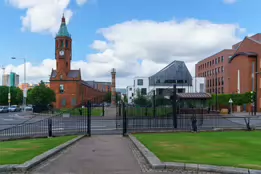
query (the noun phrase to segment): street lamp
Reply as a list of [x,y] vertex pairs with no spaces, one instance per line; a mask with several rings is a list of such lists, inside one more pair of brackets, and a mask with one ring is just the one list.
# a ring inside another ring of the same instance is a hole
[[[25,58],[21,58],[11,57],[11,59],[23,59],[24,61],[24,85],[26,85],[26,59]],[[26,87],[24,87],[23,92],[23,102],[24,110],[25,112],[26,103],[26,99],[27,95],[26,94],[27,90]]]

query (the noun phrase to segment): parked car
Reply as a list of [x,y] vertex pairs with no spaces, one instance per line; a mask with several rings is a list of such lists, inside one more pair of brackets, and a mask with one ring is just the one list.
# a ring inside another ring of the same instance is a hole
[[33,107],[29,105],[25,107],[25,111],[32,111],[33,109]]
[[20,112],[21,110],[21,108],[20,107],[16,105],[13,105],[8,108],[9,112]]
[[0,113],[8,113],[9,111],[7,106],[0,106]]

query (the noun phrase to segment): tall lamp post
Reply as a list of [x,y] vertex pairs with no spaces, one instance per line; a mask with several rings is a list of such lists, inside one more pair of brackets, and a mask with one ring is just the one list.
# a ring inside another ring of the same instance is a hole
[[215,70],[215,94],[216,96],[215,101],[215,106],[216,104],[215,108],[216,106],[216,112],[218,109],[218,86],[217,88],[218,83],[217,72],[217,70]]
[[[26,85],[26,60],[25,58],[21,58],[11,57],[11,59],[23,59],[24,61],[24,85]],[[27,91],[26,86],[25,86],[23,90],[23,100],[24,112],[25,110],[26,105]]]

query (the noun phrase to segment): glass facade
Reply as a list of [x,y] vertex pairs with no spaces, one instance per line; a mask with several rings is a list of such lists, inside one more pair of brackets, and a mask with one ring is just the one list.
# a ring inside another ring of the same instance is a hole
[[177,86],[192,86],[192,77],[185,64],[183,61],[175,61],[173,62],[154,75],[150,77],[149,78],[149,85],[152,86],[169,86],[175,83],[176,83]]

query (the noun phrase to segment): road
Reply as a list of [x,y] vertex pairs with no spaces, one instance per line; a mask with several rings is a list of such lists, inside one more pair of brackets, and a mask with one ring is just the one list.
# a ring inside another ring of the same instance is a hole
[[[48,136],[48,116],[35,116],[30,113],[9,113],[7,114],[0,114],[0,140],[8,137],[33,136]],[[84,116],[76,116],[68,117],[56,116],[52,118],[52,129],[53,135],[72,134],[83,134],[87,133],[88,127],[88,118]],[[159,129],[164,130],[173,130],[173,119],[171,118],[160,119],[146,118],[141,119],[135,118],[128,118],[127,121],[128,132],[133,132],[147,130],[155,130]],[[122,134],[122,120],[118,120],[110,118],[102,117],[91,117],[91,134]],[[201,119],[197,122],[200,130],[209,130],[215,128],[246,128],[245,120],[241,117],[226,117],[228,118],[215,117],[215,119],[204,119],[202,123]],[[178,129],[183,130],[191,130],[191,119],[178,119]],[[250,124],[256,127],[261,127],[261,117],[254,117],[250,119]]]

